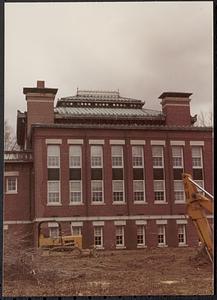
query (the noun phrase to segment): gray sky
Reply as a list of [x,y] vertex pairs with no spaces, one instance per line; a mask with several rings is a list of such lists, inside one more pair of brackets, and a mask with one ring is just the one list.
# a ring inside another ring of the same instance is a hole
[[57,98],[74,95],[77,87],[81,89],[115,90],[119,89],[122,96],[145,100],[147,108],[162,110],[158,96],[165,91],[192,92],[191,111],[192,115],[212,110],[213,92],[213,64],[212,57],[213,39],[212,2],[144,2],[72,3],[5,3],[5,117],[15,129],[16,125],[16,110],[26,111],[26,102],[22,91],[23,87],[31,87],[36,86],[36,80],[45,80],[46,87],[58,88]]

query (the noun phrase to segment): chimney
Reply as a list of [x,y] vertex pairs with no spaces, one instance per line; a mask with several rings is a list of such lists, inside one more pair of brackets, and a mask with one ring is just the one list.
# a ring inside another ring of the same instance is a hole
[[193,120],[190,114],[190,103],[191,99],[189,98],[192,94],[193,93],[173,92],[163,92],[159,97],[159,99],[162,99],[161,103],[162,107],[162,111],[165,115],[166,119],[166,125],[183,126],[191,126],[193,122]]
[[53,124],[54,122],[54,100],[58,89],[52,88],[46,88],[45,86],[45,82],[38,79],[37,83],[37,87],[27,87],[23,88],[23,92],[26,96],[27,106],[27,136],[29,137],[30,132],[32,123],[33,124],[39,123],[42,124]]

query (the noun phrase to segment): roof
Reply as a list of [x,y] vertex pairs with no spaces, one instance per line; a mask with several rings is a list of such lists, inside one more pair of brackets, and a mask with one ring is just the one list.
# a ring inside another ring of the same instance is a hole
[[121,108],[116,108],[94,107],[55,107],[54,110],[55,114],[64,117],[86,116],[109,117],[143,117],[141,118],[148,117],[157,117],[161,116],[162,118],[162,112],[154,110],[149,109]]
[[147,119],[156,120],[164,120],[165,118],[161,111],[143,108],[145,102],[138,99],[122,97],[120,96],[119,91],[106,91],[84,90],[77,90],[77,94],[75,96],[71,96],[58,99],[56,107],[54,110],[56,119],[64,119],[79,118],[83,117],[88,118],[100,118],[107,119],[105,118],[118,119],[125,119],[127,120],[132,119],[149,120]]
[[163,93],[157,98],[162,99],[166,97],[175,97],[180,98],[178,97],[182,98],[184,97],[185,98],[189,98],[192,94],[192,93],[176,92],[165,92]]

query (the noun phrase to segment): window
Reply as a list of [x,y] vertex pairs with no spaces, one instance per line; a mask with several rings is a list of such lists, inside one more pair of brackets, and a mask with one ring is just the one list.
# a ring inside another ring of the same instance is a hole
[[179,180],[175,180],[177,181],[174,181],[174,198],[175,202],[185,202],[185,196],[183,182]]
[[181,146],[176,146],[172,147],[172,153],[173,167],[176,168],[183,168],[183,150]]
[[113,201],[116,202],[124,202],[124,181],[122,180],[114,180],[112,181],[113,189]]
[[103,247],[103,227],[99,226],[95,226],[97,227],[94,227],[94,246],[98,247],[100,247],[98,248]]
[[144,158],[143,153],[143,147],[141,146],[133,146],[132,149],[132,157],[133,167],[143,167],[143,162]]
[[158,228],[158,245],[161,246],[166,245],[165,232],[165,225],[159,225]]
[[91,182],[91,198],[92,202],[103,202],[103,181],[99,181],[93,180]]
[[193,168],[202,168],[202,147],[198,146],[193,146],[192,149],[192,164]]
[[10,194],[17,193],[17,177],[8,177],[6,180],[6,193]]
[[152,150],[153,162],[153,167],[158,167],[162,168],[164,166],[163,161],[163,146],[152,146]]
[[[194,180],[196,184],[197,184],[204,189],[204,181],[202,180]],[[197,187],[198,192],[204,195],[205,195],[205,193]]]
[[81,234],[81,227],[79,226],[72,226],[71,229],[72,235],[75,236],[80,236]]
[[48,168],[59,168],[60,166],[60,149],[59,145],[48,145],[47,148],[47,156],[48,154],[47,160],[47,164]]
[[57,227],[50,227],[49,230],[49,236],[54,239],[59,237],[59,228]]
[[165,188],[164,187],[164,181],[162,180],[154,180],[154,189],[155,201],[163,201],[161,202],[165,201],[164,192]]
[[81,161],[82,163],[81,154],[81,146],[77,145],[72,145],[74,146],[70,146],[69,151],[69,164],[70,168],[76,167],[77,168],[81,168]]
[[178,224],[178,243],[181,247],[181,245],[186,245],[186,228],[184,224],[180,224],[179,226]]
[[56,204],[60,203],[60,182],[58,181],[48,181],[48,204]]
[[112,146],[111,150],[112,152],[112,167],[123,167],[123,147],[121,146]]
[[95,168],[98,167],[102,168],[103,164],[103,150],[102,146],[91,146],[91,167]]
[[124,245],[124,226],[116,226],[116,247],[123,247]]
[[137,246],[144,246],[145,244],[145,226],[143,225],[137,225]]
[[82,188],[81,181],[70,181],[70,201],[72,204],[81,203],[82,201]]
[[134,201],[138,201],[139,202],[143,201],[143,202],[145,201],[144,196],[144,181],[142,180],[134,180],[133,183],[133,187]]

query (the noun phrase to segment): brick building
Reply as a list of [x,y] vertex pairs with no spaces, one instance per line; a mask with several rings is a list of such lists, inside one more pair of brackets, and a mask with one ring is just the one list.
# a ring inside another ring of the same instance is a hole
[[[46,220],[50,222],[55,221],[61,222],[64,234],[73,234],[82,233],[84,248],[89,247],[94,244],[103,249],[131,249],[160,246],[192,246],[198,244],[198,238],[192,224],[185,215],[185,197],[181,177],[182,171],[192,174],[194,180],[212,194],[212,129],[207,127],[194,127],[195,118],[190,115],[190,93],[166,92],[159,95],[162,111],[147,109],[143,101],[121,97],[118,91],[88,91],[78,90],[75,96],[58,99],[54,108],[54,102],[57,89],[44,87],[44,81],[37,81],[37,87],[23,89],[27,104],[27,112],[17,112],[17,142],[22,150],[15,152],[5,152],[5,182],[4,229],[11,233],[19,228],[33,233],[32,241],[37,245],[39,222]],[[48,223],[50,236],[58,235],[58,230],[54,223]]]

